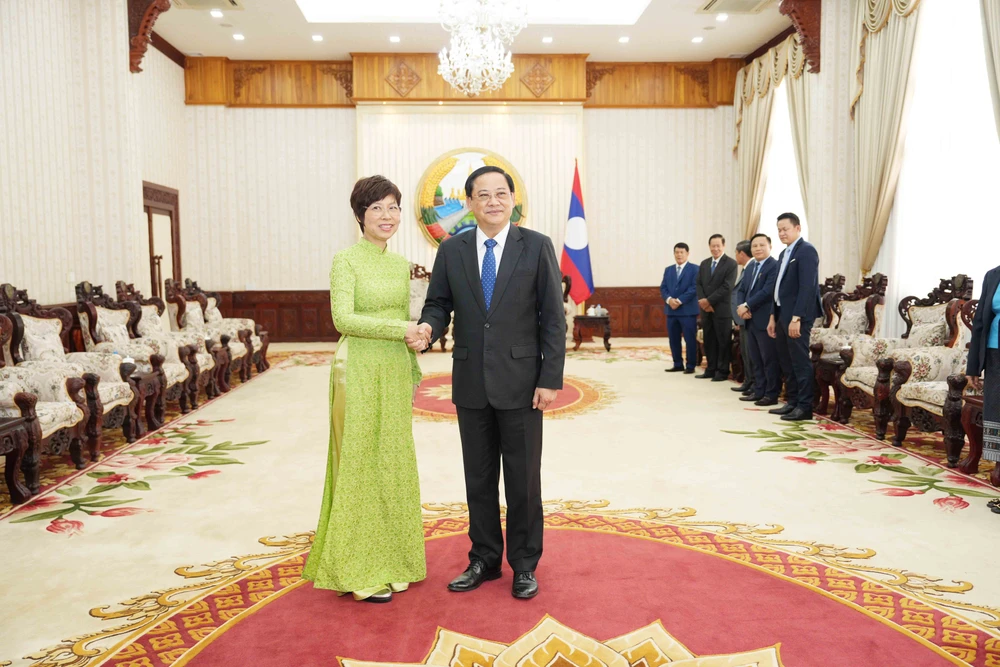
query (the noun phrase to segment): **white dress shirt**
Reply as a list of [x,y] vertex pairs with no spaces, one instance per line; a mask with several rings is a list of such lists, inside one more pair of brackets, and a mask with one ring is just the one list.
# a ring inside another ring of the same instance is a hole
[[[678,271],[678,265],[675,263],[674,269],[675,275],[679,280],[680,275],[682,275],[688,264],[686,260],[683,264],[679,265],[679,274]],[[679,303],[684,304],[678,299],[677,299]],[[670,298],[676,298],[675,296]]]
[[774,299],[776,305],[780,307],[781,306],[779,294],[779,288],[791,259],[792,251],[802,237],[801,236],[790,245],[787,246],[784,252],[785,254],[783,258],[775,284]]
[[[493,250],[496,263],[497,275],[499,275],[499,268],[509,231],[511,222],[509,223],[493,238],[497,243]],[[485,242],[489,237],[477,226],[475,233],[477,242],[477,252],[480,277],[482,277],[482,267],[486,252],[486,247]]]

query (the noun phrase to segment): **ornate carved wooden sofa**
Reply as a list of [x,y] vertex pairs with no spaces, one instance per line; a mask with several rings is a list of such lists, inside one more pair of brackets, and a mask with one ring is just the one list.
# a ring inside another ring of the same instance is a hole
[[[171,342],[178,347],[179,356],[194,374],[187,386],[187,400],[191,410],[198,407],[198,392],[203,389],[210,400],[221,394],[218,376],[220,370],[228,367],[230,361],[226,351],[221,345],[215,345],[199,332],[189,331],[170,331],[169,324],[164,321],[163,315],[166,310],[166,304],[158,297],[144,298],[134,286],[123,281],[116,281],[116,294],[119,303],[130,303],[137,304],[140,310],[139,318],[133,329],[140,339],[159,339]],[[181,409],[185,412],[182,394]]]
[[240,329],[237,333],[238,340],[234,340],[230,334],[208,324],[205,319],[205,311],[207,307],[207,296],[199,290],[185,290],[178,281],[167,279],[165,283],[165,292],[171,330],[198,335],[206,340],[207,349],[220,345],[227,352],[227,359],[225,363],[218,366],[216,378],[220,391],[227,392],[230,388],[230,376],[233,371],[238,371],[241,381],[250,380],[253,349],[250,329]]
[[[81,470],[85,465],[82,453],[83,440],[87,439],[91,460],[98,460],[100,442],[99,433],[88,433],[91,416],[84,390],[86,383],[83,377],[68,377],[60,370],[13,366],[9,356],[14,328],[12,318],[0,313],[0,418],[29,417],[32,409],[36,417],[40,440],[34,443],[22,460],[22,469],[31,495],[39,492],[38,465],[41,451],[61,455],[68,450],[76,467]],[[35,400],[26,404],[21,394],[31,394]]]
[[251,319],[247,318],[224,318],[219,309],[221,298],[217,292],[204,291],[198,285],[196,281],[185,279],[185,291],[189,294],[203,294],[205,298],[205,307],[204,314],[207,325],[214,330],[227,333],[232,337],[238,338],[239,331],[246,330],[250,331],[250,341],[252,348],[251,362],[256,366],[258,372],[263,372],[270,367],[267,358],[269,343],[269,333]]
[[[832,328],[837,326],[839,315],[833,307],[833,304],[836,298],[834,295],[840,294],[846,282],[846,277],[840,273],[827,278],[820,286],[820,295],[824,305],[823,312],[814,324],[813,331]],[[827,299],[827,294],[832,296]],[[828,308],[827,304],[828,300],[830,304]]]
[[121,428],[128,442],[132,442],[143,435],[144,430],[137,413],[139,398],[138,381],[147,384],[154,381],[145,374],[137,373],[134,363],[125,363],[123,357],[112,352],[69,352],[69,335],[73,322],[72,313],[61,307],[43,308],[29,298],[26,292],[5,284],[0,286],[0,312],[7,314],[13,323],[13,334],[10,345],[9,365],[47,369],[63,373],[67,377],[83,377],[86,382],[85,390],[90,414],[87,436],[100,438],[101,428]]
[[846,424],[855,405],[872,406],[875,422],[876,438],[883,439],[893,412],[891,394],[891,376],[896,357],[918,356],[927,353],[927,348],[952,348],[958,343],[960,336],[958,319],[961,308],[971,298],[973,285],[971,280],[963,274],[942,281],[925,299],[909,296],[901,300],[897,308],[907,327],[901,338],[894,339],[860,336],[839,353],[846,364],[839,380],[842,386],[839,421]]
[[898,350],[894,353],[893,378],[890,391],[895,425],[894,445],[901,446],[912,423],[924,432],[943,431],[948,463],[950,467],[957,467],[966,436],[961,422],[964,392],[974,393],[971,387],[967,387],[966,369],[969,343],[971,339],[972,322],[978,301],[970,299],[962,307],[960,317],[960,333],[957,344],[949,348],[938,347]]

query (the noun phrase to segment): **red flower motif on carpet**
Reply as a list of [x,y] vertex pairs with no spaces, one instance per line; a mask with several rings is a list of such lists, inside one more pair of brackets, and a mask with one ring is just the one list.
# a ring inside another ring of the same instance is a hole
[[979,487],[980,485],[976,481],[957,474],[952,473],[946,475],[945,479],[951,483],[960,484],[972,487]]
[[899,459],[883,456],[868,456],[868,463],[876,464],[889,465],[899,465]]
[[916,491],[908,489],[898,488],[879,488],[869,492],[870,493],[880,493],[887,496],[900,497],[919,495],[923,494],[925,491]]
[[105,465],[116,468],[135,468],[141,470],[149,470],[158,471],[169,470],[175,467],[184,465],[192,461],[193,457],[180,454],[162,454],[150,457],[141,457],[128,454],[124,454],[108,460]]
[[188,479],[201,479],[212,475],[221,473],[221,470],[207,470],[194,473],[187,475]]
[[100,484],[116,484],[128,482],[133,480],[132,476],[126,473],[116,473],[103,477],[99,478],[95,481]]
[[815,426],[820,430],[830,432],[843,431],[849,431],[851,430],[839,424],[833,423],[820,423]]
[[56,518],[46,527],[46,531],[58,534],[65,534],[68,536],[73,536],[82,532],[83,524],[81,521],[69,520],[61,518]]
[[949,497],[939,498],[934,500],[933,503],[943,510],[951,512],[969,507],[969,503],[959,496],[947,496]]
[[93,513],[97,516],[108,517],[123,517],[135,515],[135,514],[152,512],[152,510],[130,507],[117,507],[102,511]]
[[813,465],[819,462],[815,459],[795,456],[786,456],[785,459],[788,460],[801,463]]
[[14,513],[32,512],[56,505],[61,504],[62,500],[52,495],[48,495],[36,499],[15,509]]
[[831,454],[846,454],[859,451],[852,441],[851,445],[825,440],[809,440],[801,442],[801,446]]

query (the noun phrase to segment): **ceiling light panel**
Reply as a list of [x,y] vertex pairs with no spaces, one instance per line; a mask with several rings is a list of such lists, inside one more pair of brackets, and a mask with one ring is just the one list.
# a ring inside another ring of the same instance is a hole
[[[370,0],[364,3],[334,2],[327,0],[295,0],[306,21],[313,23],[439,23],[440,0]],[[612,3],[605,0],[577,0],[571,3],[564,0],[532,0],[528,5],[527,22],[534,25],[634,25],[652,0],[618,0]]]

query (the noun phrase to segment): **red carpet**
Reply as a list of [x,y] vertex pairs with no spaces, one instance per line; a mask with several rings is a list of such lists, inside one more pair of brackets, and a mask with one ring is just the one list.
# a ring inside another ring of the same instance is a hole
[[[177,663],[199,667],[233,665],[275,666],[333,665],[334,658],[403,663],[422,663],[434,643],[438,627],[509,645],[549,615],[566,626],[602,642],[661,620],[665,629],[697,656],[749,651],[779,644],[784,667],[842,665],[854,667],[923,666],[965,663],[946,657],[941,649],[922,642],[895,623],[924,622],[943,630],[929,633],[936,640],[947,634],[948,619],[935,611],[884,589],[855,598],[867,607],[881,604],[893,623],[834,596],[756,567],[655,538],[656,529],[647,539],[621,535],[593,520],[593,531],[583,527],[591,517],[584,517],[576,530],[546,530],[546,553],[538,572],[542,593],[532,601],[516,601],[509,594],[511,575],[505,564],[504,577],[469,594],[448,593],[445,583],[465,567],[468,538],[460,533],[427,541],[429,579],[385,605],[367,604],[302,585],[241,616],[200,650]],[[834,577],[839,573],[784,554],[762,562],[782,563]],[[824,586],[876,591],[881,587],[841,574],[847,579],[822,579]],[[723,543],[738,559],[745,546],[730,538]]]

